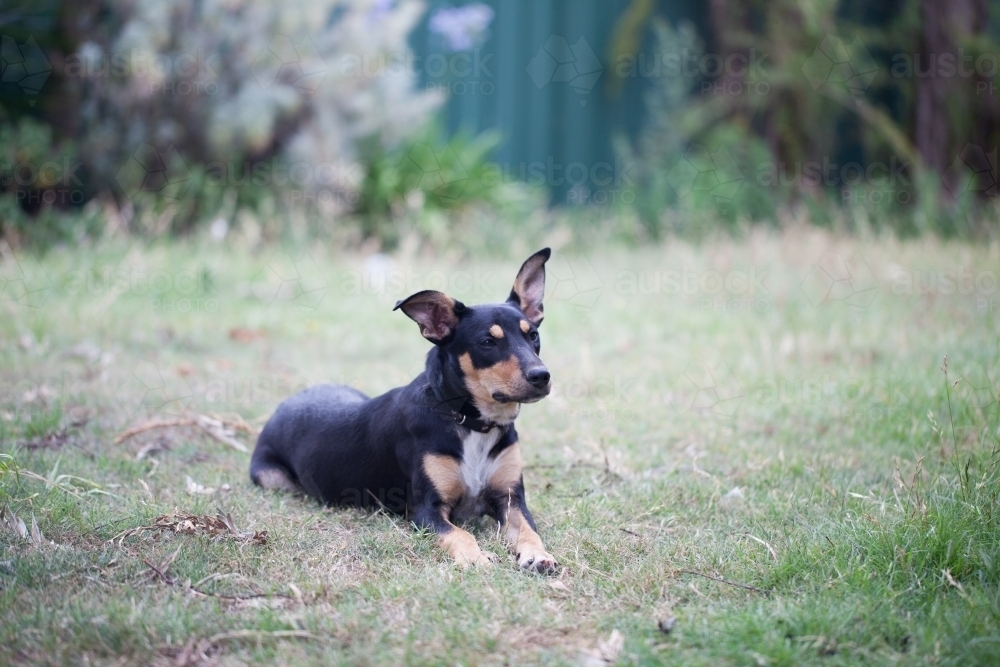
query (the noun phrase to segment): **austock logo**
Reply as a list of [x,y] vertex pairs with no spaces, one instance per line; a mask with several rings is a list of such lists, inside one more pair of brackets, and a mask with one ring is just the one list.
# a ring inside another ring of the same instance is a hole
[[809,302],[814,306],[829,303],[841,303],[856,308],[866,308],[876,296],[879,284],[865,259],[858,253],[846,258],[836,252],[826,252],[819,261],[810,270],[803,280],[801,286]]
[[604,283],[589,261],[583,256],[573,257],[556,252],[546,265],[547,294],[546,299],[551,302],[561,301],[569,304],[577,310],[589,310],[595,305],[603,290]]
[[538,89],[542,89],[551,83],[568,83],[580,96],[580,106],[586,106],[586,97],[596,84],[603,71],[603,66],[591,47],[582,36],[571,46],[563,36],[551,35],[543,46],[527,65],[527,72]]
[[271,305],[277,302],[291,303],[302,308],[313,309],[319,306],[328,289],[328,282],[316,262],[308,253],[295,257],[285,252],[279,251],[272,255],[263,269],[257,273],[251,282],[251,292],[258,299],[267,305]]
[[14,38],[6,35],[0,35],[0,82],[5,83],[16,84],[27,95],[37,95],[52,71],[52,66],[42,50],[33,37],[29,37],[24,43],[18,44]]
[[680,407],[682,412],[687,412],[714,417],[723,420],[731,420],[735,418],[744,399],[745,393],[741,385],[727,365],[723,363],[717,363],[694,361],[687,366],[675,384],[676,395],[675,404]]
[[265,89],[280,84],[290,85],[306,95],[311,95],[316,92],[326,75],[328,68],[315,44],[306,37],[296,40],[284,35],[278,35],[271,40],[267,48],[260,53],[251,65],[251,71],[260,86]]
[[697,207],[700,199],[706,198],[719,208],[720,212],[726,212],[733,199],[745,179],[732,156],[725,147],[721,146],[713,152],[698,144],[693,144],[667,174],[667,180],[674,189],[681,207],[689,210]]
[[968,192],[977,193],[990,197],[996,197],[998,193],[998,176],[1000,172],[998,168],[998,151],[995,147],[989,154],[981,145],[967,144],[946,171],[943,179],[945,186],[953,196],[957,197]]
[[852,95],[861,95],[870,86],[878,72],[878,68],[871,56],[858,36],[848,45],[837,36],[827,35],[809,58],[803,63],[802,70],[814,90],[828,87],[845,89]]
[[155,193],[167,199],[179,200],[183,197],[192,181],[192,175],[179,153],[172,144],[162,153],[149,143],[142,143],[133,153],[116,175],[116,181],[129,199],[137,196],[140,192]]
[[53,284],[37,260],[33,256],[22,253],[15,253],[8,250],[0,250],[0,300],[27,309],[26,312],[37,312],[46,302],[53,288]]
[[194,395],[193,391],[178,368],[163,364],[159,364],[147,359],[138,362],[125,377],[121,378],[115,389],[114,394],[123,418],[123,424],[128,424],[140,419],[154,416],[158,418],[181,418],[190,410]]
[[464,166],[452,150],[446,147],[439,152],[426,143],[417,143],[403,156],[396,167],[393,176],[400,194],[405,197],[412,192],[431,192],[444,202],[449,203],[457,201],[464,191],[469,181],[469,175]]

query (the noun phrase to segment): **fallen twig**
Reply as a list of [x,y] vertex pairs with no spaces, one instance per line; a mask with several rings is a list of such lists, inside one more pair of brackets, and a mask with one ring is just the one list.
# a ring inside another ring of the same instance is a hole
[[252,428],[241,418],[237,420],[226,420],[201,414],[193,414],[185,417],[173,419],[154,419],[132,427],[119,434],[114,441],[116,445],[122,443],[138,434],[156,429],[192,426],[199,428],[206,435],[243,453],[249,453],[248,448],[232,436],[238,430],[249,433],[253,432]]
[[216,516],[185,514],[176,512],[156,517],[152,525],[141,526],[123,531],[111,538],[109,542],[118,541],[120,548],[125,538],[147,530],[162,531],[192,535],[208,535],[215,538],[226,536],[232,537],[240,541],[247,542],[258,545],[265,545],[268,540],[268,531],[241,531],[235,525],[230,514],[217,510]]
[[769,592],[751,585],[730,581],[693,570],[682,569],[677,572],[698,576],[721,583],[763,594],[769,594]]
[[151,420],[139,425],[130,428],[118,435],[114,440],[114,444],[120,444],[134,436],[147,431],[161,428],[165,428],[194,425],[194,421],[190,419],[172,419],[170,420]]
[[775,562],[779,560],[776,552],[772,545],[764,540],[746,532],[745,536],[757,542],[767,548]]

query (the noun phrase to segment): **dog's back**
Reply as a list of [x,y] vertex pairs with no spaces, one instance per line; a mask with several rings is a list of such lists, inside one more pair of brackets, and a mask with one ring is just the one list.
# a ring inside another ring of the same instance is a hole
[[302,489],[304,481],[294,472],[298,467],[292,459],[300,448],[294,445],[312,441],[322,436],[320,430],[333,428],[343,431],[342,436],[353,430],[361,406],[369,400],[368,396],[351,386],[326,384],[309,388],[287,399],[281,404],[262,430],[252,457],[250,468],[250,476],[253,482],[265,488],[294,491]]

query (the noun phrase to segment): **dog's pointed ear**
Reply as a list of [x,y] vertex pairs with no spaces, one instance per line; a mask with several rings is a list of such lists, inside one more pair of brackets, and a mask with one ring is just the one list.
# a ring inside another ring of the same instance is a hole
[[515,279],[508,301],[518,307],[533,325],[538,326],[542,322],[544,315],[543,301],[545,289],[545,264],[552,254],[550,248],[544,248],[531,256],[524,262]]
[[460,314],[465,310],[465,305],[439,291],[431,290],[426,290],[414,294],[403,300],[398,301],[393,310],[402,309],[404,313],[418,324],[422,335],[436,344],[442,344],[450,338],[458,324]]

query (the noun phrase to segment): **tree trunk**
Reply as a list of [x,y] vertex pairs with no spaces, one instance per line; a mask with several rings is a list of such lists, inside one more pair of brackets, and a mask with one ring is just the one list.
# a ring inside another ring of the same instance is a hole
[[[959,45],[965,37],[978,33],[985,27],[986,17],[985,0],[921,0],[922,37],[920,49],[914,60],[912,75],[916,77],[916,96],[914,125],[916,145],[926,168],[943,175],[962,149],[967,140],[956,141],[948,113],[949,99],[962,88],[974,85],[975,80],[962,77],[950,69],[941,58],[947,55],[955,59],[956,66],[971,69],[973,63],[963,63]],[[975,91],[961,90],[963,98],[971,92],[974,97]]]

